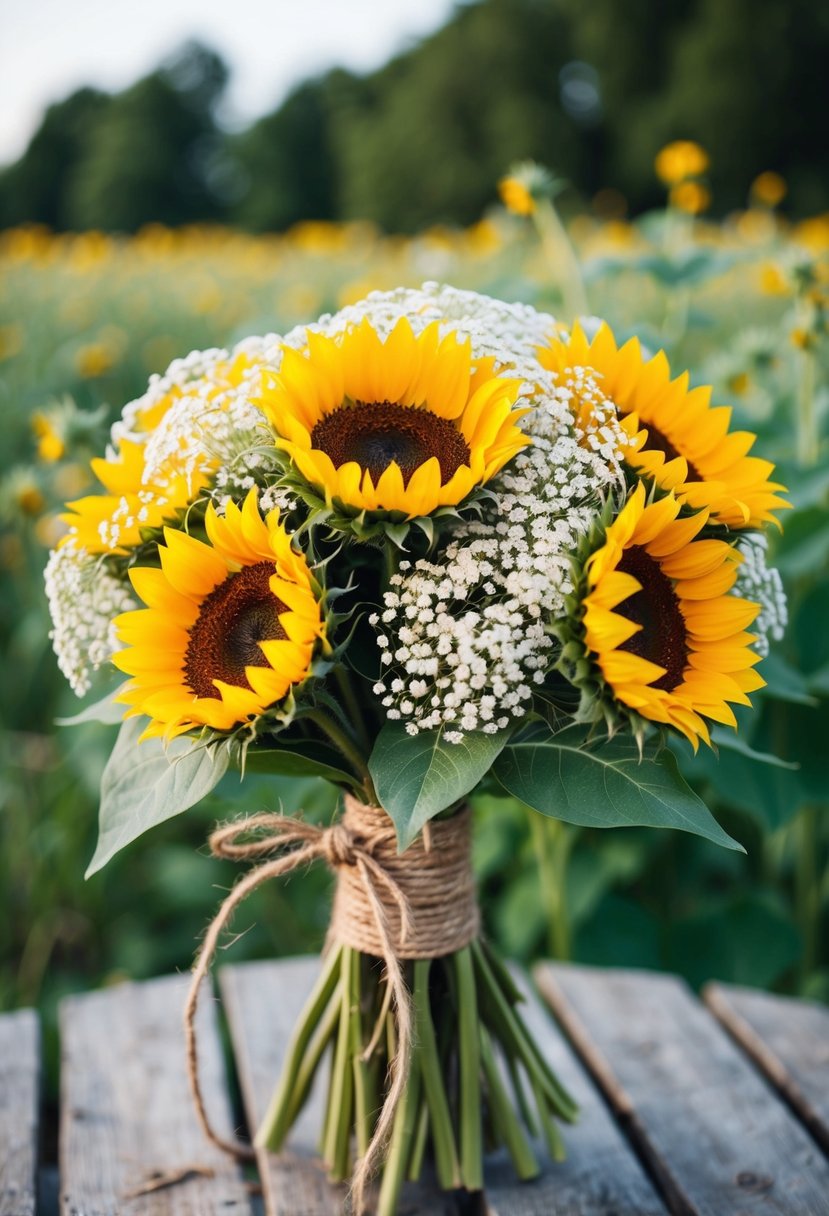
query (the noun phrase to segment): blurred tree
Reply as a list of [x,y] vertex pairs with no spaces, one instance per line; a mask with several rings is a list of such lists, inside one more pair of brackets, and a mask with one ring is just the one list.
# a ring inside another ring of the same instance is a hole
[[172,225],[221,218],[221,206],[210,181],[211,162],[219,153],[220,139],[214,116],[215,106],[227,82],[227,68],[217,54],[196,43],[188,43],[158,70],[115,97],[92,125],[83,153],[73,171],[67,188],[66,217],[70,227],[94,227],[106,230],[132,230],[151,220]]
[[459,8],[451,22],[422,44],[364,80],[358,90],[341,80],[331,82],[333,140],[340,157],[342,213],[348,217],[369,217],[391,230],[411,231],[431,223],[473,221],[495,197],[495,183],[511,160],[532,157],[550,164],[576,180],[586,166],[577,126],[563,111],[558,100],[558,71],[569,58],[569,32],[560,5],[546,0],[489,0]]
[[826,174],[829,167],[829,129],[822,119],[826,94],[826,58],[829,51],[829,6],[806,0],[668,0],[655,7],[649,0],[595,0],[587,5],[565,0],[577,51],[598,69],[603,98],[608,155],[604,168],[607,185],[620,187],[636,210],[662,202],[664,196],[653,174],[654,153],[669,140],[688,137],[701,143],[711,154],[710,178],[717,212],[744,205],[750,181],[763,169],[774,168],[790,181],[789,205],[801,214],[826,208]]
[[108,94],[89,88],[82,88],[61,102],[50,106],[24,154],[16,163],[0,171],[0,228],[27,222],[40,222],[57,229],[67,228],[70,222],[66,209],[68,183],[82,154],[89,131],[112,101]]
[[494,183],[513,160],[536,158],[573,183],[584,197],[605,186],[621,189],[634,212],[662,203],[665,195],[652,170],[659,147],[675,138],[693,138],[709,149],[715,210],[743,205],[750,181],[763,169],[779,170],[790,184],[786,207],[801,214],[826,208],[829,128],[822,120],[829,35],[829,5],[805,0],[630,0],[475,0],[459,5],[447,26],[364,78],[338,69],[298,87],[279,108],[238,136],[222,137],[215,124],[215,106],[225,84],[227,69],[215,53],[192,43],[158,70],[115,97],[84,89],[48,111],[22,160],[0,173],[0,225],[38,219],[51,225],[131,230],[145,223],[224,219],[255,230],[282,229],[303,218],[370,218],[390,230],[410,231],[428,224],[470,222],[495,198]]
[[238,201],[231,211],[233,221],[255,231],[286,228],[302,219],[328,219],[337,215],[336,182],[336,161],[332,143],[325,86],[319,82],[307,82],[294,91],[277,111],[263,118],[230,143],[226,172],[235,176],[240,185]]

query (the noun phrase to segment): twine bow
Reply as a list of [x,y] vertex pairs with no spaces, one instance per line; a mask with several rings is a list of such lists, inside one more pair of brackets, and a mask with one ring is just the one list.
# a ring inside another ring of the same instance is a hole
[[[210,971],[221,935],[238,906],[260,885],[320,859],[335,871],[347,867],[355,868],[371,912],[397,1020],[397,1048],[389,1068],[389,1086],[371,1141],[353,1176],[353,1189],[357,1211],[363,1211],[363,1195],[389,1135],[396,1110],[408,1079],[412,1034],[411,1000],[397,951],[412,932],[410,903],[397,880],[374,854],[382,839],[380,832],[357,831],[341,821],[324,828],[293,818],[264,812],[218,828],[209,838],[210,850],[215,857],[245,862],[280,853],[271,860],[266,860],[237,881],[210,924],[196,958],[184,1011],[184,1025],[189,1085],[201,1127],[210,1141],[227,1153],[244,1160],[255,1160],[254,1150],[238,1141],[225,1139],[213,1128],[207,1113],[199,1076],[195,1020],[201,984]],[[380,893],[383,889],[400,914],[398,942],[393,941],[386,909]],[[258,833],[255,839],[244,840],[251,833]]]

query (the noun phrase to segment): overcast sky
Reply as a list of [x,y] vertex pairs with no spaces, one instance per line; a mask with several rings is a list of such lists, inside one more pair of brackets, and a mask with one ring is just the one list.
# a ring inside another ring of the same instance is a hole
[[221,52],[232,70],[225,118],[238,125],[272,109],[297,81],[337,64],[362,72],[382,64],[388,57],[442,25],[454,8],[453,0],[0,0],[0,164],[14,160],[24,149],[46,106],[85,83],[116,91],[146,73],[182,41],[195,36]]

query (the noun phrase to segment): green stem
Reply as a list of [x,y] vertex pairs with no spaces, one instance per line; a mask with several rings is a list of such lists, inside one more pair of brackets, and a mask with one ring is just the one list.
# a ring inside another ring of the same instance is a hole
[[371,752],[371,744],[359,702],[350,675],[342,663],[338,662],[334,668],[334,674],[353,728],[366,756]]
[[417,1128],[421,1078],[418,1056],[418,1047],[416,1042],[412,1045],[411,1064],[408,1080],[395,1114],[388,1152],[384,1166],[377,1207],[377,1216],[393,1216],[397,1213],[400,1191],[406,1175],[406,1167],[411,1155]]
[[374,788],[365,759],[345,730],[337,723],[333,717],[320,708],[316,708],[306,712],[306,717],[313,722],[332,742],[350,764],[363,783],[367,793],[373,794],[375,801]]
[[408,1179],[415,1182],[419,1179],[426,1147],[429,1123],[429,1108],[424,1094],[420,1101],[420,1108],[407,1174]]
[[548,200],[541,200],[533,212],[533,220],[544,252],[553,273],[557,277],[562,299],[562,307],[565,318],[570,322],[581,316],[589,315],[589,306],[580,263],[566,229],[554,204]]
[[361,1008],[361,954],[355,949],[352,953],[351,962],[350,1044],[353,1066],[353,1073],[355,1116],[355,1125],[358,1155],[363,1156],[367,1150],[372,1135],[374,1110],[370,1103],[370,1093],[369,1066],[363,1058],[363,1032]]
[[343,990],[331,1081],[328,1097],[327,1126],[325,1130],[323,1156],[333,1181],[345,1181],[349,1175],[349,1154],[354,1082],[351,1060],[350,1045],[352,990],[352,948],[345,945],[342,949],[341,974]]
[[546,1145],[551,1158],[556,1161],[563,1161],[565,1157],[565,1148],[553,1116],[550,1111],[547,1096],[543,1089],[533,1077],[530,1081]]
[[310,1040],[340,979],[342,947],[337,946],[329,953],[314,987],[303,1009],[292,1035],[280,1079],[255,1140],[257,1146],[275,1150],[279,1148],[290,1125],[287,1116],[297,1082],[297,1078]]
[[543,817],[536,812],[530,810],[530,824],[534,848],[541,877],[542,897],[546,910],[548,923],[548,948],[554,958],[565,961],[571,957],[571,946],[566,887],[566,878],[572,835],[567,825],[557,820]]
[[484,998],[482,1007],[487,1025],[493,1030],[507,1053],[513,1054],[521,1061],[531,1080],[536,1080],[549,1097],[552,1107],[561,1119],[574,1122],[578,1114],[578,1107],[555,1076],[523,1024],[504,995],[478,943],[472,943],[473,957],[480,982],[481,993]]
[[816,361],[814,353],[810,346],[799,351],[799,368],[797,397],[798,417],[797,450],[800,464],[805,467],[814,466],[818,458],[818,441],[815,402],[816,378]]
[[446,1190],[460,1187],[461,1181],[454,1132],[443,1077],[429,1001],[429,980],[431,959],[419,959],[414,961],[414,1003],[415,1033],[419,1048],[424,1087],[431,1123],[437,1176],[441,1187]]
[[497,1067],[488,1032],[482,1029],[480,1037],[481,1062],[487,1082],[490,1107],[498,1136],[506,1146],[519,1179],[525,1181],[538,1176],[540,1170],[535,1156],[511,1104]]
[[818,928],[820,909],[820,888],[817,863],[818,835],[817,811],[815,805],[807,805],[802,808],[796,821],[795,836],[796,858],[796,904],[804,946],[801,965],[801,981],[805,981],[817,965],[818,945]]
[[468,945],[454,955],[454,961],[458,998],[460,1153],[461,1173],[463,1185],[469,1191],[481,1191],[483,1184],[481,1101],[481,1068],[479,1028],[476,985],[470,949]]
[[307,1099],[322,1056],[337,1031],[343,995],[339,984],[303,1056],[296,1078],[293,1092],[284,1108],[284,1113],[274,1138],[281,1144],[303,1107]]

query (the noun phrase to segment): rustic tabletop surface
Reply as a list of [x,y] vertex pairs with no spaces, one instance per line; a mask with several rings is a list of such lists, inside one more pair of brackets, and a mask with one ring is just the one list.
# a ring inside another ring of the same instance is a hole
[[[547,1165],[538,1181],[516,1185],[504,1155],[488,1159],[486,1198],[444,1196],[426,1184],[408,1187],[400,1210],[411,1216],[473,1216],[754,1216],[829,1216],[829,1008],[714,983],[699,1001],[681,980],[662,974],[543,964],[533,974],[541,999],[528,993],[526,1016],[550,1061],[582,1106],[581,1122],[565,1131],[568,1155],[564,1165]],[[333,1216],[343,1210],[344,1191],[329,1184],[313,1156],[323,1094],[315,1092],[296,1129],[288,1153],[259,1156],[257,1172],[241,1169],[204,1139],[193,1114],[186,1082],[181,1017],[189,977],[175,976],[67,998],[61,1009],[61,1098],[58,1169],[39,1162],[44,1138],[39,1103],[39,1028],[31,1010],[0,1016],[0,1216],[111,1216],[199,1216],[266,1213],[270,1216]],[[319,966],[316,958],[226,967],[219,977],[239,1095],[229,1086],[216,1006],[204,999],[201,1014],[202,1076],[213,1121],[229,1135],[238,1103],[248,1127],[258,1124],[278,1072],[288,1036]]]

